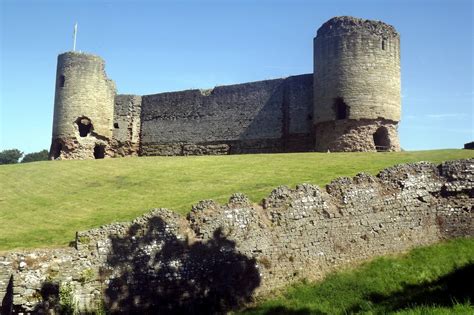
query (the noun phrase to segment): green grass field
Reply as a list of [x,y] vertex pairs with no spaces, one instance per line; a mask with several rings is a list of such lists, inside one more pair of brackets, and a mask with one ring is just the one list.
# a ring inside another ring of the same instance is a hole
[[294,186],[299,183],[309,183],[324,185],[339,176],[352,176],[361,171],[375,174],[382,169],[396,164],[424,160],[439,163],[445,160],[474,157],[474,150],[437,150],[430,151],[387,153],[329,153],[272,154],[192,157],[149,157],[78,161],[54,161],[0,166],[0,250],[37,247],[64,246],[74,239],[75,231],[98,226],[116,221],[130,220],[154,207],[166,207],[184,214],[190,210],[191,205],[203,199],[213,199],[224,203],[233,192],[245,193],[255,202],[259,202],[275,187],[281,185]]
[[378,258],[355,269],[331,274],[323,281],[318,283],[302,283],[291,287],[282,294],[260,304],[254,308],[238,313],[247,315],[268,314],[302,315],[309,314],[425,314],[474,314],[474,239],[457,239],[423,248],[418,248],[403,256]]

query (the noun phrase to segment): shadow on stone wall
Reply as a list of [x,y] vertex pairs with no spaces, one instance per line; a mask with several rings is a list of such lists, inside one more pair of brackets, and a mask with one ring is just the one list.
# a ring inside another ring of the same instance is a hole
[[[274,89],[272,93],[252,119],[250,123],[239,136],[239,142],[235,143],[231,146],[230,154],[251,153],[297,152],[313,151],[314,141],[312,133],[313,129],[312,120],[313,111],[312,88],[313,75],[297,75],[283,79]],[[296,96],[295,90],[301,92],[302,95]]]
[[250,301],[253,292],[260,284],[260,277],[255,260],[237,252],[235,242],[226,239],[220,229],[216,230],[212,238],[206,242],[194,242],[184,239],[171,229],[161,218],[154,217],[149,220],[145,231],[143,225],[135,224],[130,228],[127,237],[111,237],[112,249],[107,259],[110,269],[101,271],[102,276],[112,279],[105,290],[105,304],[110,313],[139,313],[150,312],[162,314],[211,314],[222,313],[237,308],[244,303]]
[[[65,314],[63,315],[73,314],[73,309],[68,309],[61,306],[60,299],[60,282],[46,281],[41,284],[41,287],[38,293],[39,293],[41,297],[41,301],[36,304],[33,310],[33,314]],[[18,308],[13,310],[13,314],[21,313],[25,310]],[[4,314],[9,314],[8,312]]]
[[0,314],[11,314],[13,305],[13,276],[10,276],[4,297],[3,297],[0,309]]
[[73,314],[70,312],[65,311],[67,310],[62,310],[60,304],[59,283],[47,281],[42,284],[40,291],[42,302],[37,305],[36,313],[41,314],[48,314],[54,312],[60,314]]

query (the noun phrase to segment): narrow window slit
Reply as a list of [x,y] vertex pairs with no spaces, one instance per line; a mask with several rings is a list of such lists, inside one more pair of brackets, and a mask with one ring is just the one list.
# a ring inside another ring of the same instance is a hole
[[65,76],[63,75],[62,74],[59,78],[59,85],[60,87],[64,87],[65,85]]

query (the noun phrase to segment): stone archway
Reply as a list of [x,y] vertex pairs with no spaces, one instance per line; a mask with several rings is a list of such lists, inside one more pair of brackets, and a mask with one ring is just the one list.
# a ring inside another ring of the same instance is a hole
[[377,151],[389,151],[389,150],[391,146],[391,142],[389,136],[388,130],[385,126],[380,126],[373,135],[373,137],[374,145]]
[[94,150],[93,154],[95,159],[103,159],[105,156],[105,145],[100,144],[96,144],[94,148]]
[[57,143],[54,147],[52,154],[53,159],[58,159],[60,157],[62,149],[62,145],[61,143]]

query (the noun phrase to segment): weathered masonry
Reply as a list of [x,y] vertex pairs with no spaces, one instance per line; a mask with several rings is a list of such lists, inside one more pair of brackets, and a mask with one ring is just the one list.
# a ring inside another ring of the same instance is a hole
[[353,178],[338,178],[324,188],[303,184],[293,189],[278,187],[260,204],[254,204],[241,194],[234,194],[226,205],[221,205],[209,200],[197,203],[186,218],[167,209],[155,209],[131,222],[116,223],[77,233],[73,247],[0,253],[0,313],[21,312],[50,313],[67,300],[79,311],[90,312],[102,305],[111,313],[154,314],[193,314],[222,314],[252,299],[302,279],[317,280],[338,266],[349,265],[376,256],[403,252],[413,247],[435,243],[443,239],[474,236],[473,212],[474,208],[474,159],[445,162],[438,166],[425,162],[395,166],[382,171],[376,176],[359,174]]
[[58,56],[52,143],[50,155],[52,159],[78,159],[136,155],[188,155],[320,151],[396,151],[400,149],[397,130],[401,112],[400,87],[400,47],[399,36],[393,27],[382,22],[349,17],[334,17],[320,27],[314,40],[314,73],[293,76],[286,78],[216,87],[209,90],[191,90],[140,96],[116,94],[114,82],[106,77],[104,62],[99,56],[69,51]]

